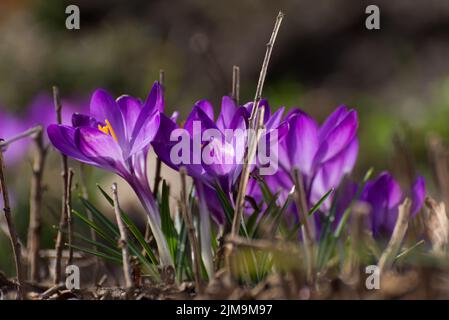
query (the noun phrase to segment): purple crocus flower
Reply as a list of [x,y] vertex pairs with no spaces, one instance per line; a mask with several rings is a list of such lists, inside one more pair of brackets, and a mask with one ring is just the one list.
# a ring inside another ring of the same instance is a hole
[[139,100],[127,95],[122,96],[115,100],[106,90],[98,89],[93,93],[90,104],[90,115],[73,114],[72,126],[62,125],[50,125],[47,130],[51,142],[59,151],[79,161],[108,170],[117,174],[126,180],[136,193],[148,214],[148,220],[157,243],[162,265],[174,265],[167,244],[161,230],[161,221],[157,206],[149,186],[146,173],[146,159],[150,144],[156,135],[160,122],[160,114],[163,110],[164,106],[163,94],[160,85],[156,81],[147,99],[144,103]]
[[[350,173],[354,167],[358,151],[358,140],[356,136],[358,124],[356,111],[350,110],[345,106],[340,106],[329,116],[321,126],[312,118],[304,112],[298,109],[292,109],[278,126],[281,136],[279,140],[279,159],[280,170],[274,175],[264,177],[273,194],[277,194],[281,206],[295,186],[292,174],[294,169],[298,169],[302,174],[308,209],[321,199],[329,190],[337,188],[345,175]],[[258,201],[262,200],[261,192],[255,181],[250,181],[250,195]],[[332,201],[331,196],[322,204],[321,209],[328,210]],[[297,214],[296,205],[292,204],[292,211]],[[283,134],[286,126],[289,132]]]
[[412,218],[419,212],[424,202],[426,190],[425,183],[425,179],[421,176],[416,179],[410,191],[406,194],[403,193],[397,181],[387,172],[383,172],[375,179],[366,183],[361,196],[361,200],[367,202],[370,206],[371,210],[369,218],[369,225],[375,237],[382,235],[391,235],[397,219],[399,206],[404,200],[406,196],[410,197],[412,204],[410,213]]
[[[354,167],[358,152],[358,140],[356,135],[358,126],[357,114],[355,110],[350,110],[345,106],[339,106],[320,127],[314,119],[299,109],[295,109],[288,114],[285,121],[289,124],[289,130],[279,149],[279,157],[280,165],[284,171],[283,185],[287,186],[286,191],[290,191],[294,184],[291,174],[297,168],[302,174],[308,208],[319,200],[330,190],[338,186],[345,175],[350,173]],[[330,197],[323,205],[323,209],[328,209],[331,202]]]

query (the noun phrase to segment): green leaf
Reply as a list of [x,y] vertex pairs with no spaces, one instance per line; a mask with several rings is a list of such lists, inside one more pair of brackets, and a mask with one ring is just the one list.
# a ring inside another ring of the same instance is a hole
[[[158,264],[157,259],[152,250],[146,241],[144,237],[137,227],[132,221],[129,217],[129,216],[124,213],[123,210],[120,210],[122,220],[135,238],[145,251],[145,252],[148,256],[153,264],[157,265]],[[100,185],[97,185],[97,186],[103,195],[106,199],[111,205],[112,206],[114,206],[114,203],[111,197],[104,191]]]
[[109,260],[117,263],[122,264],[122,259],[108,255],[104,253],[97,251],[92,250],[88,248],[81,247],[76,245],[69,245],[67,242],[66,245],[80,251],[84,252],[88,254],[94,255],[103,259]]
[[73,209],[72,208],[72,213],[86,224],[91,228],[101,237],[105,240],[114,245],[116,242],[113,238],[108,235],[94,222],[90,220],[85,216],[77,211]]
[[161,204],[160,208],[161,218],[161,222],[163,234],[165,235],[170,252],[173,259],[175,262],[176,257],[177,241],[178,235],[172,219],[170,214],[169,201],[169,188],[165,180],[163,180],[162,185]]
[[309,210],[308,215],[310,216],[314,214],[321,206],[324,201],[326,201],[329,196],[334,192],[334,188],[331,188],[314,206]]
[[229,225],[233,225],[232,224],[234,213],[234,209],[229,201],[228,197],[226,195],[217,182],[214,189],[217,191],[217,195],[224,211],[225,213],[226,218]]

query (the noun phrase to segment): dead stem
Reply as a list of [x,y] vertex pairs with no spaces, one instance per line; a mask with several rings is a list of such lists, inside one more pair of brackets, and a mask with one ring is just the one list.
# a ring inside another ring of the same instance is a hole
[[[54,270],[54,284],[60,283],[61,279],[62,252],[63,248],[64,238],[64,230],[66,229],[68,220],[68,215],[66,203],[67,203],[67,196],[68,174],[68,163],[67,156],[61,153],[61,159],[63,187],[62,206],[61,214],[59,223],[59,227],[56,240],[55,246],[56,256],[56,260]],[[62,123],[62,105],[60,99],[59,93],[59,89],[54,85],[53,92],[54,102],[58,125]]]
[[238,235],[240,227],[244,206],[244,202],[252,161],[253,163],[258,141],[260,137],[260,129],[263,124],[264,107],[259,111],[259,104],[262,95],[264,82],[266,77],[267,70],[273,48],[280,26],[284,16],[283,12],[279,12],[275,24],[270,40],[267,45],[266,51],[259,78],[250,119],[250,129],[255,130],[255,135],[250,135],[247,152],[245,156],[245,160],[243,165],[236,202],[236,208],[232,225],[231,234],[234,236]]
[[[161,176],[162,162],[158,156],[156,156],[156,162],[155,177],[153,189],[153,195],[156,200],[158,195],[160,182],[161,182]],[[159,82],[165,97],[165,72],[162,68],[159,73]],[[151,238],[151,230],[150,225],[147,221],[146,225],[145,236],[145,240],[147,243],[150,242]],[[146,251],[144,249],[141,253],[145,256],[146,255]]]
[[43,183],[42,181],[46,155],[48,148],[44,146],[43,137],[43,130],[40,126],[40,130],[35,133],[34,140],[36,148],[33,161],[31,185],[30,196],[30,209],[28,235],[28,252],[29,274],[29,279],[33,282],[39,282],[40,279],[39,274],[39,256],[41,233],[42,201]]
[[16,271],[17,279],[17,299],[22,300],[24,296],[23,293],[23,277],[21,259],[21,248],[18,239],[17,233],[12,220],[10,204],[8,191],[5,174],[5,165],[3,157],[3,152],[0,146],[0,190],[2,194],[3,200],[4,212],[10,236],[10,239],[14,256],[15,262]]
[[411,207],[411,202],[409,198],[406,198],[403,203],[399,207],[399,211],[397,219],[391,238],[378,263],[381,276],[383,271],[389,270],[391,268],[396,256],[398,253],[406,232],[408,228],[408,225]]
[[300,171],[296,167],[293,171],[293,175],[295,187],[295,199],[297,210],[301,212],[299,212],[301,227],[301,232],[303,236],[303,241],[305,257],[306,261],[305,261],[307,273],[307,278],[310,284],[311,280],[312,282],[314,271],[314,236],[311,230],[311,222],[308,218],[308,211],[307,203],[302,176]]
[[69,168],[69,169],[66,194],[67,194],[66,203],[67,219],[68,233],[69,255],[67,263],[67,265],[71,265],[73,261],[73,246],[72,248],[73,240],[73,225],[71,204],[72,184],[74,172],[72,168]]
[[449,161],[449,153],[446,146],[443,143],[440,137],[436,135],[431,135],[428,139],[427,143],[429,151],[429,156],[431,161],[433,165],[433,173],[438,186],[447,206],[449,203],[449,170],[448,165]]
[[240,69],[239,67],[234,65],[233,67],[232,82],[232,97],[238,107],[239,104],[240,94]]
[[444,202],[437,203],[433,198],[427,197],[425,200],[425,204],[428,209],[428,214],[425,220],[427,235],[432,245],[432,253],[437,256],[446,257],[449,245],[449,220],[447,216]]
[[181,209],[186,226],[189,240],[191,248],[193,255],[193,262],[195,281],[196,288],[198,293],[201,294],[203,293],[203,289],[201,281],[201,258],[199,244],[196,237],[193,223],[193,219],[188,202],[187,189],[186,180],[187,172],[185,167],[181,167],[179,171],[181,179]]
[[[162,163],[158,156],[157,158],[156,168],[155,177],[153,191],[154,198],[157,199],[157,196],[160,183],[161,179],[161,167]],[[165,74],[164,70],[161,69],[159,75],[159,82],[163,92],[165,97]]]
[[15,142],[24,138],[29,137],[34,135],[40,131],[42,131],[42,127],[39,125],[40,126],[33,127],[23,132],[18,134],[19,135],[14,136],[7,140],[4,140],[0,141],[0,147],[2,148],[6,147]]
[[118,191],[117,184],[113,182],[112,187],[114,206],[114,212],[117,224],[119,229],[120,235],[119,243],[118,244],[122,251],[122,255],[123,269],[124,276],[126,289],[130,289],[133,288],[133,284],[131,271],[130,260],[129,254],[127,246],[127,232],[124,224],[121,218],[120,207],[118,197]]

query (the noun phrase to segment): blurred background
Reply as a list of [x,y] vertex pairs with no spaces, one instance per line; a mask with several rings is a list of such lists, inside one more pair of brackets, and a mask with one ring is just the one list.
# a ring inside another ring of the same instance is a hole
[[[338,105],[345,104],[358,110],[360,118],[359,134],[361,145],[355,176],[361,176],[372,165],[377,171],[391,170],[405,186],[417,172],[426,176],[431,192],[434,187],[427,143],[432,134],[439,135],[444,143],[449,137],[449,2],[440,0],[414,1],[401,0],[387,1],[284,0],[280,1],[245,0],[210,1],[199,0],[180,1],[108,0],[0,0],[0,107],[23,118],[37,94],[51,94],[51,85],[58,85],[63,97],[77,97],[78,101],[86,101],[95,88],[101,87],[110,90],[115,95],[128,94],[145,98],[153,82],[158,79],[159,70],[164,68],[166,76],[166,109],[170,112],[178,109],[185,116],[197,99],[210,99],[217,108],[222,96],[231,93],[232,65],[239,65],[241,76],[241,101],[250,101],[253,97],[265,49],[278,11],[282,10],[286,15],[280,31],[269,68],[264,93],[273,109],[283,106],[300,107],[321,121]],[[8,172],[15,194],[16,218],[21,236],[25,240],[28,209],[29,178],[31,158],[28,153],[20,164],[15,164]],[[54,232],[51,227],[59,213],[60,185],[54,178],[59,166],[57,155],[51,155],[47,168],[45,202],[46,208],[44,245],[51,248]],[[370,4],[377,4],[381,12],[381,30],[365,29],[365,7]],[[78,5],[81,13],[81,30],[67,30],[65,8],[72,3]],[[0,270],[11,270],[9,244],[4,234],[0,234]],[[97,177],[101,177],[97,170],[92,170],[90,177],[94,190]]]

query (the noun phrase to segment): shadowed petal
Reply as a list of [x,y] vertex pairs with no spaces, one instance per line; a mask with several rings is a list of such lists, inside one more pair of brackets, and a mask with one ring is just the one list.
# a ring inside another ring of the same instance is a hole
[[117,103],[121,111],[125,124],[125,128],[128,141],[131,141],[131,136],[139,115],[142,109],[140,100],[130,96],[126,95],[122,95],[117,99]]
[[420,176],[415,180],[411,192],[411,198],[412,202],[411,213],[412,217],[413,217],[418,213],[422,206],[423,205],[426,193],[426,188],[425,181],[424,177]]
[[221,106],[221,111],[219,116],[217,120],[217,127],[221,130],[223,130],[230,127],[230,124],[234,116],[237,109],[237,107],[234,100],[228,96],[224,96],[222,99]]
[[76,128],[79,127],[88,127],[97,128],[99,124],[93,117],[87,115],[75,113],[72,116],[72,126]]
[[315,121],[310,117],[302,112],[291,118],[290,123],[290,128],[285,140],[291,166],[300,169],[303,174],[307,175],[311,174],[312,170],[313,160],[318,148],[318,127]]
[[87,157],[80,151],[75,142],[75,133],[77,129],[69,126],[59,125],[54,124],[47,127],[47,133],[52,144],[62,153],[77,160],[91,165],[95,165],[95,162]]
[[93,94],[91,99],[90,106],[90,112],[93,117],[104,125],[108,120],[117,138],[118,142],[122,147],[126,146],[126,140],[124,123],[122,114],[118,105],[111,95],[106,91],[102,89],[97,89]]
[[213,122],[214,120],[214,110],[212,104],[207,100],[204,99],[197,102],[196,102],[195,106],[202,110]]
[[103,168],[117,173],[123,175],[126,171],[122,153],[122,150],[116,141],[110,136],[96,129],[87,127],[82,127],[77,129],[75,137],[75,142],[82,154],[96,165]]
[[348,111],[346,106],[345,105],[341,105],[329,116],[321,126],[319,135],[320,137],[320,141],[322,141],[326,138],[330,131],[332,131],[341,121],[347,115]]
[[321,143],[315,159],[315,163],[317,164],[325,162],[335,156],[345,148],[355,137],[358,125],[357,114],[354,110],[347,114],[345,118],[332,130],[326,135],[326,140],[321,142]]

